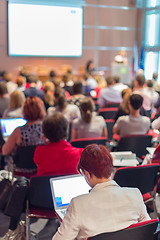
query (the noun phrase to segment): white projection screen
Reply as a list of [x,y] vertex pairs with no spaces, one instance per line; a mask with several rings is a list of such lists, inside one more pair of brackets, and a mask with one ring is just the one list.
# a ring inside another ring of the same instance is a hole
[[83,12],[82,7],[68,7],[56,6],[40,5],[12,3],[8,2],[8,48],[9,56],[44,56],[67,57],[80,57],[82,54],[83,30]]

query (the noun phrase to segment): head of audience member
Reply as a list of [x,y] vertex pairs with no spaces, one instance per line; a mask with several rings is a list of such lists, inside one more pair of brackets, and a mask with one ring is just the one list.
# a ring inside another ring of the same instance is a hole
[[28,97],[25,102],[23,108],[23,118],[27,120],[28,122],[32,122],[41,120],[45,117],[46,113],[45,107],[43,102],[39,97],[35,96],[33,97]]
[[62,88],[58,87],[57,87],[55,91],[54,97],[55,95],[56,106],[58,111],[62,111],[66,108],[67,104],[67,101],[65,96],[64,91]]
[[136,72],[136,76],[141,75],[142,75],[143,77],[144,73],[143,69],[138,69]]
[[152,89],[153,85],[153,81],[151,80],[147,80],[146,82],[146,86],[151,89]]
[[112,76],[108,76],[106,79],[107,87],[114,85],[114,78]]
[[57,112],[53,115],[47,115],[44,119],[42,123],[42,129],[44,136],[42,137],[44,144],[49,143],[59,142],[59,141],[67,139],[68,129],[68,122],[66,118],[64,117],[62,113],[58,112]]
[[18,91],[20,90],[16,90],[12,92],[10,96],[9,110],[10,109],[15,109],[19,108],[23,106],[25,101],[25,97],[23,93],[24,92]]
[[91,73],[93,70],[94,72],[94,62],[91,60],[89,60],[86,64],[86,72]]
[[35,75],[32,74],[28,76],[28,82],[30,85],[30,87],[36,87],[38,81],[38,77]]
[[156,81],[158,77],[158,74],[157,73],[153,73],[153,77],[152,75],[153,80],[155,80]]
[[13,81],[12,80],[13,77],[11,73],[7,72],[5,72],[3,76],[4,80],[7,82]]
[[88,184],[92,187],[93,187],[98,183],[109,181],[113,168],[113,160],[111,155],[109,151],[106,147],[102,145],[92,144],[93,145],[88,145],[83,151],[81,155],[80,160],[78,164],[78,171],[85,176],[85,178]]
[[7,87],[6,82],[0,82],[0,96],[1,98],[7,96],[8,95],[8,91]]
[[50,73],[50,78],[54,78],[56,75],[56,74],[54,70],[51,70]]
[[54,102],[54,97],[53,95],[55,88],[54,84],[50,81],[46,81],[43,86],[43,90],[45,94],[44,97],[44,101],[48,104],[50,105],[48,106],[53,106]]
[[88,97],[87,97],[85,98],[84,98],[81,100],[79,108],[80,108],[82,118],[86,123],[90,123],[92,118],[92,113],[95,109],[95,107],[94,103],[92,99]]
[[135,79],[134,84],[135,89],[139,88],[143,88],[143,87],[145,83],[145,79],[144,75],[137,75]]
[[143,102],[143,97],[141,95],[137,94],[132,94],[129,99],[129,107],[132,114],[132,111],[139,111],[142,106]]
[[20,87],[25,86],[26,82],[26,78],[20,75],[16,78],[16,83],[18,87]]
[[122,90],[122,93],[121,93],[123,101],[121,104],[122,109],[127,113],[129,113],[129,105],[128,104],[130,96],[132,92],[131,88],[129,88]]
[[114,75],[116,76],[113,76],[114,82],[116,84],[120,83],[120,77],[118,75]]
[[83,86],[82,81],[77,80],[73,85],[72,90],[73,88],[73,94],[76,95],[83,94],[84,93],[83,90]]
[[0,80],[4,80],[4,76],[6,72],[7,71],[3,70],[1,71],[0,72]]

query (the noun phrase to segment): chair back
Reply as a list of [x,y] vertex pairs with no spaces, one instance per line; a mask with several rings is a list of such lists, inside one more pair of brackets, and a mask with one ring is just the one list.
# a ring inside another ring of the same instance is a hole
[[33,176],[35,177],[31,177],[30,181],[29,194],[29,203],[30,205],[38,208],[51,209],[53,210],[54,208],[52,197],[51,189],[50,184],[50,178],[56,177],[54,176]]
[[108,133],[108,140],[112,140],[113,132],[113,127],[115,123],[116,122],[112,119],[105,119],[105,121]]
[[158,178],[159,167],[160,167],[158,164],[150,164],[148,165],[144,165],[133,167],[125,167],[117,169],[116,173],[115,171],[114,179],[117,183],[119,185],[122,187],[135,187],[139,189],[141,191],[142,195],[148,193],[148,192],[152,192],[157,184]]
[[17,166],[15,167],[26,169],[35,169],[36,171],[37,167],[33,160],[35,149],[37,145],[33,145],[35,146],[18,146],[15,156],[13,157],[15,165]]
[[106,233],[99,234],[95,236],[89,238],[88,240],[153,240],[153,237],[155,232],[158,225],[158,219],[151,219],[153,220],[146,221],[139,223],[131,225],[130,227],[119,231]]
[[106,145],[106,143],[107,139],[104,137],[100,137],[98,138],[85,138],[77,139],[73,140],[70,142],[72,146],[79,148],[84,148],[88,145],[92,144],[105,145]]
[[116,147],[116,151],[131,151],[137,155],[138,157],[142,157],[142,156],[147,154],[147,150],[146,149],[147,147],[151,147],[152,143],[151,144],[152,138],[152,136],[150,135],[146,135],[146,134],[144,135],[130,135],[122,137],[118,143],[118,146]]
[[118,102],[107,102],[106,105],[107,108],[111,108],[115,107],[119,108],[120,107],[120,103]]
[[112,108],[102,108],[98,110],[98,113],[99,115],[104,117],[104,119],[114,119],[115,114],[118,110],[118,108],[116,107]]

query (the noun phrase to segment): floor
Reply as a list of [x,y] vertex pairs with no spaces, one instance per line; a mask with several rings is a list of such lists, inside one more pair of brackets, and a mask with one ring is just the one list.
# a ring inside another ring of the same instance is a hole
[[[37,240],[51,240],[59,225],[58,219],[49,220],[45,219],[32,219],[30,226],[31,226],[31,232],[33,237],[32,240],[36,239]],[[9,221],[9,217],[5,216],[1,211],[0,214],[0,240],[2,240],[4,236],[8,229]],[[160,195],[157,195],[156,198],[156,205],[159,215],[160,213]],[[154,212],[150,214],[151,218],[155,218],[156,216]],[[21,220],[25,220],[25,214],[23,214],[21,218],[23,219]]]
[[[38,220],[35,218],[31,220],[31,222],[30,227],[32,235],[32,240],[36,239],[37,240],[51,240],[57,229],[59,225],[59,223],[58,219],[49,220],[45,219],[38,219]],[[5,216],[1,211],[0,213],[0,240],[4,239],[3,238],[3,237],[8,230],[9,221],[9,217]],[[25,214],[22,214],[22,220],[25,220]]]

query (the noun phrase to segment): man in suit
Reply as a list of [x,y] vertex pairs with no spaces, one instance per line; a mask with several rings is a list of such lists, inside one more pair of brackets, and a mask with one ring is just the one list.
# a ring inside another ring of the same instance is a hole
[[55,235],[54,235],[52,240],[85,240],[89,237],[105,232],[114,232],[126,228],[132,224],[144,221],[150,219],[145,207],[141,193],[137,188],[123,188],[117,185],[115,181],[111,180],[111,175],[113,167],[113,161],[109,152],[105,146],[93,144],[87,146],[82,153],[78,166],[78,170],[84,175],[85,179],[92,189],[91,189],[90,193],[79,196],[72,199],[67,210],[67,212],[60,227]]

